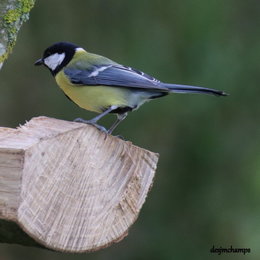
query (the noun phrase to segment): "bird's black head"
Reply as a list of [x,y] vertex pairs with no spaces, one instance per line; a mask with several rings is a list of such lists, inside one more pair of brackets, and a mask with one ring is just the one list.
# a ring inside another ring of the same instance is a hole
[[80,47],[74,44],[67,42],[59,42],[52,45],[45,50],[43,54],[43,57],[35,62],[35,65],[45,65],[51,72],[54,76],[65,66],[70,62],[73,57],[75,53],[77,48],[81,48]]

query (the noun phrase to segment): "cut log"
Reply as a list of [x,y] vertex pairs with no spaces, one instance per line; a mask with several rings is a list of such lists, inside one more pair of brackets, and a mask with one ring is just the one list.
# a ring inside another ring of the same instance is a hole
[[86,252],[100,249],[120,240],[126,236],[129,228],[137,218],[149,190],[152,184],[159,155],[132,145],[132,143],[104,133],[89,125],[44,117],[32,118],[34,119],[16,129],[0,128],[0,242],[17,243],[27,245],[35,245],[65,252]]

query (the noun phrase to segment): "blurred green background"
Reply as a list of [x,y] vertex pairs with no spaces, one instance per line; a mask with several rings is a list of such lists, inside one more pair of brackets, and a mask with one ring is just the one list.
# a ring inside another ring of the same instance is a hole
[[[150,193],[138,219],[131,228],[128,236],[121,242],[101,251],[78,255],[57,253],[41,249],[0,244],[0,260],[33,259],[43,260],[48,259],[88,259],[92,260],[115,259],[208,259],[216,257],[223,259],[244,259],[243,254],[227,254],[220,256],[210,253],[212,246],[252,248],[246,259],[260,259],[260,116],[259,59],[260,55],[259,18],[260,0],[135,0],[127,1],[105,0],[84,0],[72,1],[45,0],[36,2],[29,21],[22,27],[13,53],[0,72],[1,84],[0,107],[1,112],[0,126],[15,127],[36,116],[42,115],[69,120],[79,117],[90,119],[94,114],[80,109],[66,98],[56,85],[48,70],[32,66],[34,61],[41,57],[43,50],[52,43],[63,40],[74,42],[92,52],[104,55],[120,63],[134,67],[154,76],[165,82],[199,85],[226,91],[231,95],[223,98],[208,96],[176,94],[159,99],[145,105],[136,112],[130,113],[128,117],[117,129],[114,134],[120,134],[137,145],[161,154],[153,188]],[[101,122],[108,127],[115,118],[112,114]]]

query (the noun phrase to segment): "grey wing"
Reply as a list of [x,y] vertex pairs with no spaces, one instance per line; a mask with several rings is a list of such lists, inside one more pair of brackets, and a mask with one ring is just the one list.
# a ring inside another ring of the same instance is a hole
[[144,89],[150,89],[154,91],[168,91],[168,88],[164,87],[160,81],[140,71],[127,67],[120,65],[102,65],[100,66],[93,66],[90,70],[84,69],[86,70],[75,68],[65,68],[64,73],[70,78],[71,82],[77,85],[91,85],[89,86],[98,85],[114,86],[123,87]]

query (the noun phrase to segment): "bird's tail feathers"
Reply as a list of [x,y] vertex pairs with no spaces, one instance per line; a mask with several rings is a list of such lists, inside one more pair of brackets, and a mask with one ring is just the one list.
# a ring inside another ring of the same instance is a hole
[[197,86],[191,86],[187,85],[173,84],[163,83],[162,86],[168,88],[170,92],[175,93],[193,93],[206,94],[218,96],[226,96],[229,95],[225,93],[225,92],[213,89]]

